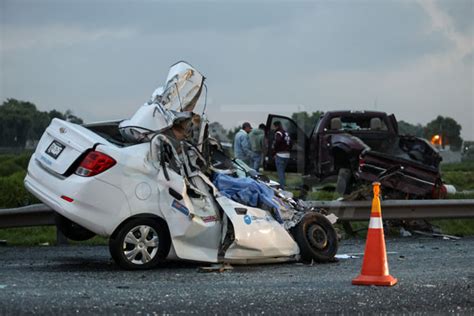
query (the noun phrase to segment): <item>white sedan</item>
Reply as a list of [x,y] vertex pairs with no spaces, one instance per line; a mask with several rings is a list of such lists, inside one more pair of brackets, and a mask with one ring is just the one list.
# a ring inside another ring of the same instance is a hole
[[[108,237],[111,255],[120,266],[127,269],[148,269],[168,258],[205,262],[254,263],[300,260],[330,261],[334,259],[338,246],[336,233],[328,217],[313,210],[307,210],[303,204],[257,179],[245,178],[258,191],[249,191],[256,200],[246,203],[238,193],[233,195],[220,190],[214,179],[221,174],[234,178],[237,169],[206,133],[206,123],[202,121],[197,143],[177,138],[176,127],[183,122],[190,123],[180,115],[195,108],[185,99],[196,100],[202,90],[180,85],[180,76],[185,76],[187,84],[199,73],[188,64],[179,63],[172,68],[165,87],[154,94],[153,99],[141,108],[142,113],[164,114],[159,123],[162,128],[149,128],[135,125],[136,117],[132,118],[132,125],[117,121],[82,126],[55,118],[43,135],[29,164],[25,184],[27,189],[58,214],[57,227],[71,240],[84,240],[99,235]],[[174,80],[173,87],[181,89],[180,110],[174,113],[171,108],[176,90],[170,90],[170,80]],[[193,83],[203,85],[203,79]],[[141,139],[133,142],[135,136]]]

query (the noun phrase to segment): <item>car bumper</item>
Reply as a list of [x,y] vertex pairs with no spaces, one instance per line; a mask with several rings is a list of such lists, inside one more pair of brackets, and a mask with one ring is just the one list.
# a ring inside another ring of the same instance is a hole
[[[45,204],[65,217],[99,235],[106,236],[110,236],[118,225],[126,218],[130,216],[130,208],[124,193],[119,188],[100,180],[96,177],[88,178],[72,175],[66,178],[55,175],[43,167],[33,156],[30,162],[27,175],[24,181],[25,186],[28,190]],[[73,200],[70,202],[61,197],[65,196]]]

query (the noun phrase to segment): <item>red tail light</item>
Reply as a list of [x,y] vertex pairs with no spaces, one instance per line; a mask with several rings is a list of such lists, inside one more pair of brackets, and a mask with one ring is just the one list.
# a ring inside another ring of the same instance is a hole
[[87,154],[87,155],[80,164],[75,173],[77,175],[85,177],[91,177],[101,173],[107,170],[116,164],[115,160],[109,156],[100,152],[92,151]]
[[447,197],[447,189],[443,183],[435,185],[432,189],[432,196],[430,196],[434,199],[443,199]]

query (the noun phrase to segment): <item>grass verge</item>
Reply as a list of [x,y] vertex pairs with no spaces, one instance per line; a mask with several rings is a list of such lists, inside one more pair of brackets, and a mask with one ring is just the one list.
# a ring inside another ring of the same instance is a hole
[[[56,245],[56,228],[53,226],[42,226],[38,227],[10,228],[4,229],[0,229],[0,240],[5,240],[7,245],[14,246],[43,246]],[[68,240],[68,244],[95,245],[107,245],[108,241],[105,237],[97,236],[87,241],[77,242]]]

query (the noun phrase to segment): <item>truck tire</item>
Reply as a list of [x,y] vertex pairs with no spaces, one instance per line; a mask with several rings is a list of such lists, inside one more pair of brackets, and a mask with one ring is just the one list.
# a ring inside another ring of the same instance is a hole
[[300,249],[301,260],[307,262],[313,260],[317,262],[329,262],[334,261],[338,248],[338,243],[337,234],[332,224],[324,215],[314,212],[306,213],[298,224],[293,228],[290,231],[298,245]]
[[67,238],[74,241],[84,241],[93,238],[96,234],[92,232],[61,215],[56,213],[55,220],[56,226],[59,231]]
[[164,222],[151,218],[134,218],[122,225],[109,241],[109,249],[112,257],[117,264],[121,267],[128,270],[141,270],[154,268],[167,257],[171,245],[171,241],[168,228]]
[[336,192],[340,194],[341,195],[345,195],[350,193],[351,186],[352,174],[351,170],[347,168],[340,168],[339,171],[337,179],[336,188]]

